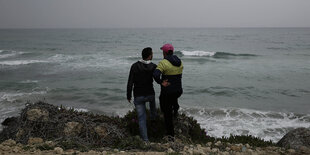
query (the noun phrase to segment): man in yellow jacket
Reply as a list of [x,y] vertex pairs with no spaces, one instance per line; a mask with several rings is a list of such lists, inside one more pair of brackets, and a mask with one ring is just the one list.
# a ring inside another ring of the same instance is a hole
[[160,106],[161,110],[164,114],[166,131],[167,131],[167,135],[174,137],[173,117],[176,117],[178,114],[179,105],[178,102],[178,98],[182,95],[183,91],[182,86],[182,80],[183,64],[181,60],[175,55],[173,55],[174,49],[174,47],[170,44],[166,44],[159,48],[163,51],[163,55],[164,59],[160,61],[157,67],[154,72],[154,78],[157,83],[161,85],[161,91],[159,99],[160,101]]

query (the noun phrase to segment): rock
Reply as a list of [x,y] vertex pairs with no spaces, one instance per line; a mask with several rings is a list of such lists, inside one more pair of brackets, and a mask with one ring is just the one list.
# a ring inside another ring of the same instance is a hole
[[220,146],[222,145],[221,141],[217,141],[214,145],[219,147]]
[[8,146],[5,146],[1,144],[0,145],[0,150],[4,151],[8,151],[12,149]]
[[16,146],[14,147],[13,147],[12,151],[15,153],[20,153],[22,150],[20,147]]
[[226,147],[225,149],[226,151],[230,151],[231,150],[230,147]]
[[24,134],[24,130],[23,129],[19,129],[17,133],[16,134],[16,139],[19,140]]
[[212,143],[213,142],[208,142],[206,145],[210,147],[211,147]]
[[77,122],[69,122],[65,124],[64,132],[66,136],[74,136],[80,134],[82,126],[83,125]]
[[55,146],[55,142],[51,141],[47,141],[44,143],[50,147],[54,147]]
[[31,121],[46,121],[48,120],[49,112],[44,110],[38,109],[31,109],[27,111],[27,119]]
[[180,133],[182,133],[182,130],[180,129],[177,131]]
[[54,148],[54,153],[59,154],[63,154],[63,149],[59,147],[55,147],[57,148]]
[[103,155],[107,155],[107,151],[102,151],[102,153]]
[[16,145],[16,142],[14,140],[10,139],[5,141],[1,144],[5,146],[11,146],[9,147]]
[[65,151],[70,154],[74,154],[75,150],[73,149],[69,149]]
[[43,143],[43,139],[41,138],[29,138],[28,140],[28,144],[31,145]]
[[185,145],[183,148],[183,151],[187,151],[189,148],[189,147]]
[[212,151],[210,147],[206,147],[202,148],[205,153],[210,153]]
[[213,153],[216,153],[220,150],[218,148],[214,148],[211,150]]
[[306,146],[302,146],[299,148],[302,153],[305,154],[310,154],[310,148],[304,147]]
[[103,125],[99,125],[101,126],[96,126],[95,129],[95,131],[98,135],[103,137],[107,135],[107,130],[105,126]]
[[205,155],[205,153],[200,149],[195,149],[194,151],[193,149],[193,154],[198,155]]
[[297,128],[287,133],[277,144],[278,145],[282,147],[288,148],[299,149],[301,146],[310,147],[310,129],[304,128]]
[[119,150],[117,149],[112,150],[115,152],[119,152]]
[[174,153],[175,151],[171,148],[170,148],[166,151],[169,153]]
[[293,149],[288,149],[287,152],[291,154],[296,152],[295,151],[294,149]]
[[246,148],[250,148],[252,147],[248,144],[246,144],[245,146]]
[[100,153],[93,150],[89,150],[91,151],[87,152],[87,154],[96,155],[94,154],[98,154]]
[[10,125],[15,123],[19,120],[18,119],[17,117],[8,117],[10,118],[6,118],[1,124],[4,126],[10,126]]
[[222,152],[220,153],[218,154],[220,155],[229,155],[229,152]]
[[230,146],[230,149],[233,151],[237,152],[241,152],[242,150],[242,146],[241,146],[234,145]]

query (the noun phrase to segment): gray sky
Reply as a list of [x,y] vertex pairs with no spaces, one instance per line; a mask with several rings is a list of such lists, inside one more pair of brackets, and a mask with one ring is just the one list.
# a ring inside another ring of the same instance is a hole
[[131,27],[310,27],[310,0],[0,0],[0,28],[90,28]]

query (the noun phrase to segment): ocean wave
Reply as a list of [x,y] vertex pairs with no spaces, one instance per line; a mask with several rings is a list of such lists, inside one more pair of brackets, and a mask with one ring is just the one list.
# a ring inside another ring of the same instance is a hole
[[0,92],[0,101],[5,101],[12,102],[27,96],[38,95],[42,95],[47,93],[47,91],[35,91],[30,93],[20,92],[14,93]]
[[102,53],[97,53],[93,54],[73,55],[57,54],[48,58],[48,61],[52,63],[58,63],[64,66],[70,67],[72,69],[96,69],[94,70],[99,69],[110,67],[109,68],[113,67],[117,67],[130,64],[128,63],[130,62],[125,61],[123,57],[116,58],[108,54]]
[[47,59],[53,62],[66,62],[74,60],[74,57],[69,55],[59,54],[55,54],[57,55],[52,56],[49,58]]
[[209,56],[210,57],[215,55],[217,53],[215,52],[201,51],[181,51],[182,54],[186,56]]
[[266,48],[266,49],[278,51],[288,51],[292,49],[288,47],[270,47]]
[[23,54],[26,52],[21,52],[6,50],[0,50],[0,59],[8,58],[11,57]]
[[187,56],[204,57],[210,57],[219,58],[236,57],[253,57],[258,55],[252,54],[237,54],[224,52],[220,52],[204,51],[175,51],[175,53],[180,55],[181,54],[183,56]]
[[20,82],[21,83],[27,84],[30,83],[38,83],[38,80],[25,80]]
[[231,135],[252,135],[261,138],[265,140],[271,140],[276,143],[279,140],[290,130],[294,128],[303,127],[309,128],[310,124],[310,115],[279,112],[250,110],[251,109],[223,109],[225,108],[217,109],[195,108],[185,108],[180,111],[194,117],[200,123],[202,127],[206,129],[208,135],[216,137],[221,137],[223,136],[228,137]]
[[48,63],[48,61],[38,60],[14,60],[10,61],[0,61],[0,65],[14,66],[21,65],[25,65],[37,63]]

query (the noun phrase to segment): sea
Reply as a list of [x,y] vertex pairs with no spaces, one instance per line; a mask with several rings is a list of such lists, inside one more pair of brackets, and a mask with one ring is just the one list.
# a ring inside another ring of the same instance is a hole
[[[183,95],[179,98],[180,112],[194,117],[207,132],[207,135],[218,137],[234,135],[252,135],[267,140],[277,142],[290,130],[301,127],[310,128],[310,28],[108,28],[104,29],[0,29],[0,122],[9,117],[18,116],[27,102],[32,103],[39,101],[44,101],[51,104],[88,112],[113,116],[124,116],[128,111],[134,109],[133,105],[128,103],[126,97],[126,89],[130,66],[141,58],[142,48],[149,47],[153,49],[153,63],[157,64],[163,57],[160,47],[166,43],[171,43],[175,48],[175,53],[183,62],[184,66],[182,82],[184,91]],[[157,106],[159,107],[158,97],[160,92],[160,86],[154,82]],[[0,126],[1,131],[4,126]]]

